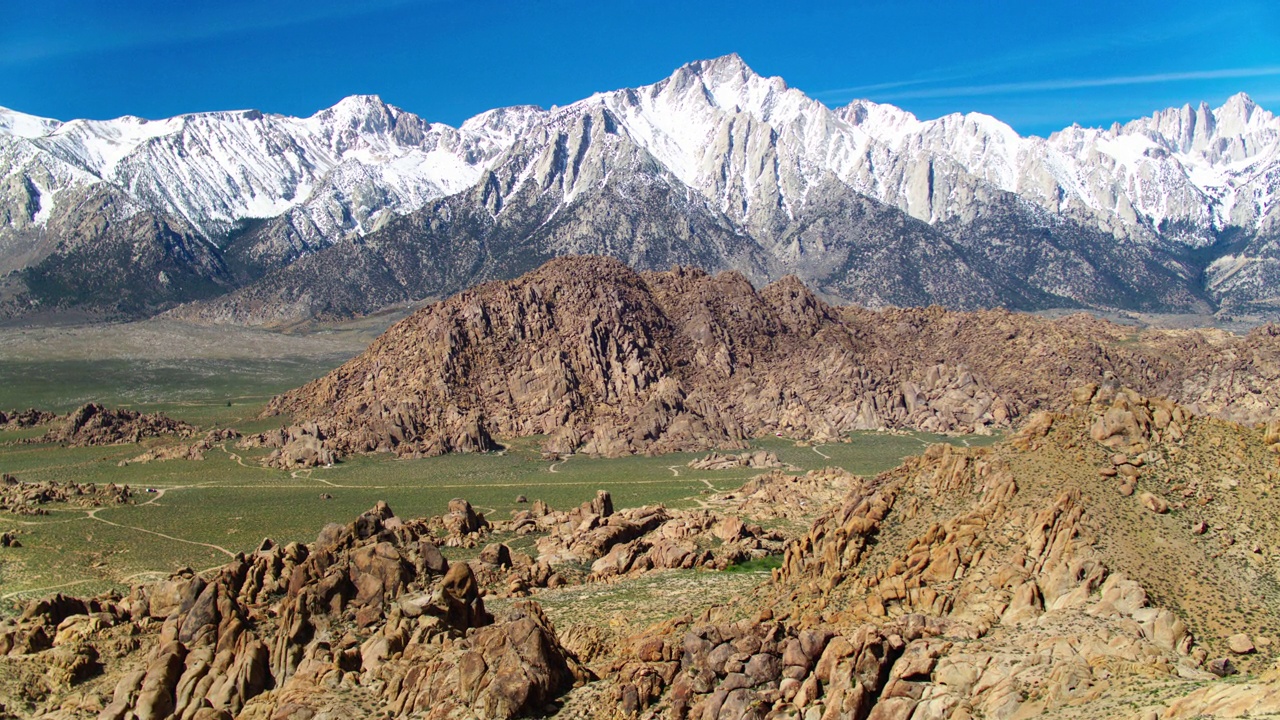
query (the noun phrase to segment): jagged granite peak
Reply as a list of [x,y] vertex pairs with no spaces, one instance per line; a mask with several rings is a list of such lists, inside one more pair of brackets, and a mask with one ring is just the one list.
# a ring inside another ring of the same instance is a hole
[[[388,208],[407,212],[432,199],[464,189],[476,181],[484,163],[503,145],[502,137],[490,138],[491,124],[481,122],[462,129],[429,122],[371,96],[352,96],[305,119],[247,111],[199,113],[160,120],[125,117],[104,121],[36,122],[24,115],[22,130],[0,138],[0,148],[21,147],[58,159],[74,177],[58,185],[110,183],[126,189],[151,211],[182,216],[209,239],[217,239],[246,219],[275,217],[294,208],[338,196],[342,188],[321,197],[314,192],[335,169],[360,164],[375,170],[391,201]],[[331,228],[331,240],[352,228]],[[0,128],[19,127],[16,115]],[[46,188],[55,198],[61,187]],[[50,131],[37,137],[40,127]]]
[[[56,263],[70,227],[86,189],[109,186],[128,200],[113,207],[186,226],[226,261],[230,284],[260,299],[251,313],[233,297],[201,315],[235,321],[281,318],[283,308],[262,305],[270,297],[314,298],[290,311],[370,312],[384,299],[415,300],[459,290],[406,267],[387,253],[418,258],[472,247],[481,255],[449,270],[462,284],[515,275],[558,253],[603,253],[647,269],[693,261],[711,270],[736,269],[759,283],[794,272],[828,298],[876,306],[938,302],[953,307],[1088,307],[1187,312],[1276,312],[1280,279],[1280,121],[1241,93],[1220,106],[1178,107],[1107,129],[1069,127],[1046,138],[1023,137],[998,119],[975,113],[923,120],[893,106],[860,100],[833,110],[775,77],[762,77],[733,54],[690,63],[652,85],[600,93],[551,111],[524,105],[487,111],[455,127],[427,121],[371,95],[354,95],[305,119],[247,111],[202,113],[157,120],[56,121],[0,110],[0,272],[22,272],[38,263]],[[356,283],[327,277],[315,267],[341,265],[358,255],[370,274]],[[310,270],[288,268],[328,249],[345,260],[317,259]]]

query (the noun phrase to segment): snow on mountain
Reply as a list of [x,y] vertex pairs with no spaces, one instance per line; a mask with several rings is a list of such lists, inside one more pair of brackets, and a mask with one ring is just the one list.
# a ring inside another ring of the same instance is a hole
[[[1184,242],[1207,245],[1216,231],[1275,217],[1275,189],[1262,182],[1280,157],[1280,121],[1241,94],[1220,107],[1174,108],[1110,129],[1070,127],[1048,138],[1021,137],[1005,123],[981,114],[951,115],[925,122],[896,107],[860,100],[833,111],[776,78],[758,76],[736,55],[690,63],[656,84],[595,95],[577,105],[603,105],[617,116],[629,135],[686,184],[743,218],[762,206],[793,207],[812,184],[830,173],[858,191],[929,222],[968,217],[974,198],[988,192],[1014,193],[1049,210],[1089,218],[1112,233],[1141,236],[1178,223]],[[379,206],[350,208],[355,219],[331,232],[362,232],[362,222],[382,211],[403,213],[472,186],[495,159],[534,126],[555,114],[529,107],[499,109],[479,115],[457,128],[426,122],[373,96],[352,96],[305,119],[249,111],[205,113],[152,121],[129,116],[106,121],[74,120],[65,123],[0,109],[3,166],[10,174],[26,172],[13,156],[33,148],[67,165],[54,184],[112,183],[148,205],[179,215],[211,238],[227,231],[244,219],[273,217],[309,203],[340,202],[346,176],[382,188]]]
[[616,113],[632,136],[686,183],[732,211],[731,201],[740,194],[745,202],[734,215],[750,215],[750,205],[770,204],[777,193],[784,206],[793,206],[810,185],[829,173],[856,190],[928,222],[971,218],[976,203],[996,193],[1011,193],[1051,211],[1086,220],[1116,235],[1145,239],[1178,226],[1173,238],[1195,246],[1211,244],[1216,233],[1232,226],[1254,229],[1259,218],[1275,218],[1275,188],[1261,177],[1280,160],[1280,121],[1239,94],[1218,109],[1177,107],[1109,130],[1070,127],[1048,138],[1022,137],[996,118],[976,113],[923,121],[896,107],[860,100],[833,111],[776,78],[764,78],[751,71],[736,54],[714,60],[691,63],[658,84],[600,95],[583,102],[602,102]]
[[30,138],[41,137],[54,131],[60,125],[58,121],[26,114],[0,107],[0,133],[20,138]]
[[[999,265],[1008,234],[1057,223],[1108,238],[1120,248],[1156,248],[1123,256],[1186,277],[1196,274],[1159,248],[1204,248],[1232,238],[1232,254],[1205,267],[1207,291],[1245,287],[1248,297],[1261,297],[1280,272],[1280,120],[1241,93],[1215,109],[1204,104],[1164,110],[1111,128],[1068,127],[1046,138],[1021,136],[997,118],[975,113],[922,120],[895,106],[860,100],[832,109],[777,79],[757,75],[736,54],[687,64],[655,84],[601,93],[550,111],[528,105],[490,110],[454,127],[430,122],[372,96],[351,96],[305,119],[246,111],[191,114],[166,119],[50,120],[0,108],[0,274],[51,252],[47,228],[80,225],[59,219],[96,190],[112,193],[113,201],[102,205],[118,215],[143,212],[175,219],[203,239],[222,245],[244,226],[257,234],[235,252],[262,273],[349,237],[361,237],[443,198],[472,191],[495,219],[508,199],[531,192],[551,213],[609,184],[618,192],[648,192],[633,183],[656,183],[702,202],[718,223],[758,242],[763,253],[786,270],[832,265],[822,254],[854,237],[826,237],[821,233],[854,232],[828,215],[862,195],[951,234],[988,223],[968,234],[969,249]],[[1022,256],[1044,280],[1040,290],[1081,302],[1068,269],[1090,255],[1075,229]],[[858,231],[856,242],[868,247],[876,238]]]
[[[381,207],[348,207],[353,217],[364,218],[379,210],[407,213],[432,199],[463,190],[477,180],[486,163],[509,143],[528,113],[497,113],[504,123],[479,118],[460,129],[426,122],[373,96],[353,96],[308,118],[295,118],[250,111],[201,113],[154,121],[129,116],[106,121],[76,120],[60,123],[6,111],[0,114],[1,154],[0,169],[27,175],[25,165],[13,159],[37,153],[57,160],[66,169],[57,180],[62,187],[106,183],[122,189],[148,207],[180,216],[208,237],[215,238],[245,219],[274,217],[309,203],[323,203],[348,194],[369,196],[341,183],[345,176],[380,187]],[[339,232],[359,230],[358,220],[333,230]],[[319,187],[329,195],[317,197]]]

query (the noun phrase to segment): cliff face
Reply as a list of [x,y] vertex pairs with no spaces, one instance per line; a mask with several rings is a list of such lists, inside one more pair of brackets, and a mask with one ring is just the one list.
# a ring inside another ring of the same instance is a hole
[[1005,312],[957,313],[937,309],[871,311],[827,306],[796,279],[786,278],[757,292],[742,275],[675,268],[668,272],[638,274],[616,260],[593,257],[560,258],[514,281],[485,284],[418,311],[386,332],[363,354],[323,378],[274,399],[268,410],[312,423],[326,446],[341,453],[388,450],[407,455],[490,449],[495,437],[546,435],[546,449],[608,455],[740,446],[746,438],[775,432],[824,441],[855,429],[908,428],[942,432],[983,432],[1037,409],[1066,407],[1070,388],[1086,382],[1116,382],[1193,404],[1193,410],[1252,421],[1264,419],[1280,393],[1280,341],[1269,327],[1243,338],[1209,331],[1142,333],[1081,316],[1054,321]]

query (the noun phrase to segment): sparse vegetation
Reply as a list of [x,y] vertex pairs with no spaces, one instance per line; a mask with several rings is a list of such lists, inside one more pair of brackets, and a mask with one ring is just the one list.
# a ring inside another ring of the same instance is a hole
[[[118,465],[170,440],[87,448],[17,443],[41,436],[43,428],[0,430],[0,470],[28,481],[66,481],[127,484],[136,491],[136,504],[100,509],[90,518],[84,509],[60,508],[41,518],[18,518],[0,512],[0,529],[20,529],[23,546],[0,557],[0,608],[14,609],[17,602],[52,588],[91,594],[141,578],[161,576],[182,567],[209,568],[226,561],[228,553],[251,551],[266,536],[280,542],[310,541],[327,522],[344,522],[383,499],[405,518],[440,514],[452,497],[465,497],[486,514],[503,520],[522,507],[514,499],[521,494],[563,509],[588,500],[599,489],[609,489],[620,508],[660,502],[672,507],[692,507],[704,491],[728,491],[760,470],[700,471],[686,467],[694,453],[609,459],[575,456],[554,465],[540,457],[537,437],[503,441],[503,452],[408,460],[386,455],[354,456],[333,467],[288,472],[260,467],[264,449],[236,449],[234,442],[220,443],[201,461],[178,460]],[[230,426],[249,433],[281,425],[281,418],[257,419],[270,393],[290,387],[326,370],[334,358],[298,358],[269,369],[263,360],[158,361],[130,373],[131,361],[45,363],[34,361],[0,365],[0,407],[36,406],[65,411],[86,400],[97,399],[149,412],[162,411],[206,428]],[[989,445],[994,436],[945,438],[921,433],[866,432],[820,448],[829,459],[787,438],[763,438],[755,444],[804,469],[835,465],[863,475],[875,475],[938,440]],[[221,398],[236,397],[230,409]]]

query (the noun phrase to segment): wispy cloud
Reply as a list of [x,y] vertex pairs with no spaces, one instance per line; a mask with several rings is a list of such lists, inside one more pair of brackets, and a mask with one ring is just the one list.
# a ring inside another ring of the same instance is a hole
[[960,75],[953,74],[948,76],[935,76],[889,82],[885,82],[824,90],[814,93],[814,97],[820,98],[836,96],[854,97],[863,95],[862,94],[922,85],[930,85],[951,80],[957,80],[973,76],[968,74]]
[[1219,79],[1280,76],[1280,67],[1259,67],[1255,68],[1239,68],[1106,77],[1055,79],[969,85],[908,90],[880,95],[880,99],[890,100],[963,97],[1029,93],[1121,86],[1128,86]]
[[107,51],[197,42],[250,33],[289,28],[320,22],[349,19],[378,13],[421,2],[423,0],[369,0],[365,2],[348,4],[308,3],[281,3],[274,12],[240,12],[232,2],[219,8],[216,3],[185,17],[180,13],[165,13],[143,23],[132,17],[127,24],[109,14],[99,18],[82,18],[82,25],[59,26],[55,32],[28,31],[25,37],[7,32],[0,33],[0,66],[10,66],[61,57],[69,57]]
[[[986,55],[979,53],[965,60],[950,64],[944,72],[926,72],[905,79],[823,90],[813,93],[814,97],[833,102],[841,102],[875,94],[876,99],[887,101],[918,98],[939,98],[1005,94],[1202,79],[1217,77],[1245,77],[1276,74],[1276,68],[1262,68],[1271,72],[1235,75],[1242,70],[1208,71],[1226,73],[1198,78],[1189,73],[1113,78],[1048,80],[1025,83],[976,83],[972,81],[1036,69],[1065,66],[1101,54],[1113,54],[1118,47],[1130,52],[1144,49],[1148,53],[1164,52],[1170,45],[1198,42],[1209,34],[1247,25],[1256,15],[1250,7],[1255,3],[1243,1],[1204,12],[1193,18],[1178,17],[1162,23],[1146,23],[1139,27],[1121,27],[1064,36],[1048,42],[1037,42],[1034,46]],[[882,91],[899,89],[904,92],[886,93]],[[953,84],[968,79],[965,85]]]

